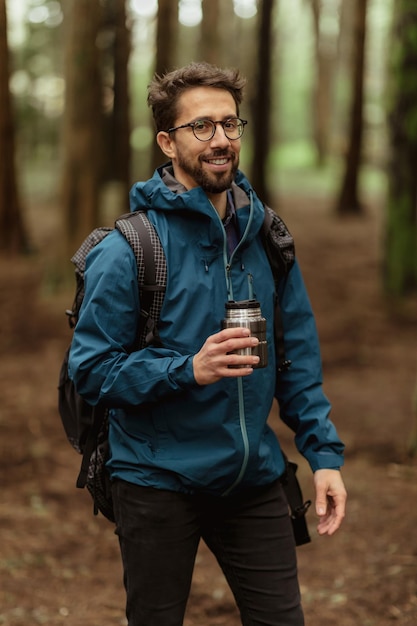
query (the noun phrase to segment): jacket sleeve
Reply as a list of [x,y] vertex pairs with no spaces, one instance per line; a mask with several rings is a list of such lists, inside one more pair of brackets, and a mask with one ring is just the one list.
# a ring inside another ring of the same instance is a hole
[[283,284],[279,295],[284,330],[286,358],[291,360],[291,367],[277,377],[276,395],[280,409],[280,417],[295,433],[295,442],[298,450],[308,461],[313,471],[326,468],[340,468],[343,464],[343,454],[344,446],[338,436],[334,425],[329,417],[331,406],[322,389],[322,367],[318,336],[314,316],[298,264],[296,260]]
[[193,373],[192,361],[193,355],[179,353],[171,349],[149,347],[137,351],[133,350],[136,338],[140,307],[138,288],[136,260],[131,247],[122,235],[115,230],[91,251],[87,258],[85,277],[85,294],[78,322],[74,331],[69,360],[69,371],[78,392],[92,405],[102,403],[107,407],[120,408],[155,401],[169,394],[180,393],[191,386],[197,386]]

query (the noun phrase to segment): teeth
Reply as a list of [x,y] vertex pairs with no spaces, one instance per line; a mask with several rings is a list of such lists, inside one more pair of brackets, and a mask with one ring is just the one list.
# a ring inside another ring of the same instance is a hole
[[209,161],[213,163],[213,164],[220,165],[226,164],[228,160],[227,158],[219,158],[217,159],[213,159]]

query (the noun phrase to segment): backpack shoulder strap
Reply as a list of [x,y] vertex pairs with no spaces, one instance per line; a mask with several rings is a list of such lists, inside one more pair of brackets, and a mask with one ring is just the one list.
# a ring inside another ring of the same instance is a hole
[[141,308],[137,338],[137,347],[143,347],[152,344],[156,345],[160,344],[157,323],[162,305],[166,287],[167,275],[166,258],[158,235],[153,225],[148,218],[146,211],[138,211],[121,216],[115,223],[116,228],[124,235],[131,246],[137,260],[138,274],[138,280],[141,302]]
[[262,237],[264,246],[270,262],[276,285],[282,278],[287,276],[295,260],[295,250],[294,241],[292,236],[282,219],[269,207],[264,204],[264,221],[262,229]]
[[[273,274],[276,292],[280,281],[287,276],[295,260],[295,251],[293,238],[281,218],[270,208],[264,205],[264,221],[261,233],[263,243]],[[279,372],[286,371],[290,366],[292,362],[285,357],[284,333],[281,311],[279,304],[278,295],[276,294],[275,302],[274,321],[274,334],[277,358],[278,362],[277,366]]]

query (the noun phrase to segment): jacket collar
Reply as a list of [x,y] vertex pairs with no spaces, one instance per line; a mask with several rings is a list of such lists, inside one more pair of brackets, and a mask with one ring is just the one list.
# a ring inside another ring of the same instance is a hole
[[[214,210],[204,191],[199,187],[188,190],[175,179],[171,162],[169,162],[155,170],[154,175],[148,181],[135,183],[130,191],[131,211],[139,209],[162,211],[189,211],[205,215],[212,220]],[[264,213],[262,204],[257,197],[250,184],[242,172],[238,171],[231,187],[233,199],[239,222],[240,231],[244,232],[253,207],[255,207],[255,214],[250,219],[252,226],[251,230],[254,235],[261,227]]]

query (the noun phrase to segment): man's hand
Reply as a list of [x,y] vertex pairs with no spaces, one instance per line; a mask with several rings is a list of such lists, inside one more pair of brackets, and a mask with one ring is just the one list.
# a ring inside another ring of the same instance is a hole
[[259,362],[259,356],[245,356],[232,354],[233,351],[256,346],[259,342],[257,338],[250,336],[250,331],[248,328],[238,327],[225,329],[213,335],[209,336],[201,349],[193,358],[193,367],[195,380],[200,385],[207,385],[216,382],[222,378],[227,377],[241,377],[249,375],[253,372],[253,366]]
[[345,515],[345,510],[347,495],[340,471],[329,469],[321,469],[314,472],[314,481],[316,493],[316,501],[315,503],[316,513],[320,519],[317,528],[319,534],[322,535],[326,534],[333,535],[340,526]]

